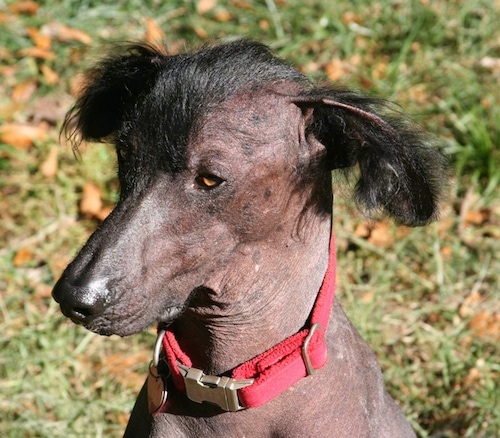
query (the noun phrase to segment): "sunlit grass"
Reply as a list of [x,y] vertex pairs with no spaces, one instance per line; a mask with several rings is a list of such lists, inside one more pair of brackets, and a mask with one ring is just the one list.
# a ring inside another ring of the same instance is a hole
[[[62,96],[66,109],[78,87],[78,73],[117,41],[141,41],[149,19],[156,20],[172,53],[213,40],[246,36],[259,39],[316,80],[330,80],[398,101],[426,129],[435,133],[452,157],[455,179],[440,222],[424,229],[406,230],[379,223],[379,235],[361,233],[359,227],[366,225],[347,198],[349,187],[336,187],[335,225],[339,249],[339,300],[379,357],[389,389],[421,436],[450,437],[496,437],[500,426],[498,382],[500,378],[500,302],[498,298],[500,263],[500,114],[498,108],[500,67],[482,62],[483,58],[500,59],[500,4],[486,0],[462,0],[442,2],[407,0],[398,1],[262,0],[219,0],[211,10],[199,13],[200,1],[45,0],[35,13],[14,11],[18,1],[0,2],[0,123],[38,125],[36,104],[43,97]],[[49,295],[54,281],[99,222],[80,213],[79,204],[84,184],[90,181],[98,185],[106,207],[118,199],[113,150],[104,145],[83,145],[78,159],[64,139],[59,147],[55,175],[45,176],[40,168],[57,142],[62,115],[30,148],[0,142],[0,433],[1,437],[119,437],[146,372],[154,336],[150,332],[124,339],[98,337],[67,321]],[[55,22],[86,33],[92,43],[52,37],[47,59],[21,54],[35,44],[29,28],[47,34]],[[14,98],[34,86],[34,93],[24,102]],[[52,85],[45,66],[59,75]]]

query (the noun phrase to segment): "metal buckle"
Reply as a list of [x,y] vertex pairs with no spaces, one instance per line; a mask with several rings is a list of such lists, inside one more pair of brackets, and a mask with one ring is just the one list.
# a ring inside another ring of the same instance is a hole
[[221,377],[217,376],[205,375],[202,370],[191,368],[177,362],[178,367],[180,372],[183,377],[186,388],[186,393],[189,399],[198,403],[207,402],[218,406],[225,411],[237,411],[245,408],[239,405],[237,391],[252,384],[255,379],[247,379],[237,380],[223,376]]
[[321,330],[321,325],[318,323],[314,323],[311,327],[307,336],[305,339],[301,349],[302,356],[306,369],[308,375],[312,375],[317,371],[313,366],[309,356],[308,350],[309,344],[316,330]]

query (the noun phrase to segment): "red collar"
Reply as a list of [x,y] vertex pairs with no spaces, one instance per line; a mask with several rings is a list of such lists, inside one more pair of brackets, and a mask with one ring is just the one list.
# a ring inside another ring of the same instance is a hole
[[300,380],[326,364],[327,360],[327,349],[324,337],[326,331],[334,297],[336,273],[336,257],[333,231],[330,246],[329,265],[308,322],[308,327],[293,335],[256,357],[232,370],[231,377],[207,376],[202,371],[192,367],[191,359],[182,351],[173,332],[168,327],[163,336],[163,348],[173,381],[178,390],[185,393],[191,400],[199,402],[207,401],[220,406],[223,410],[230,411],[260,406],[273,399]]

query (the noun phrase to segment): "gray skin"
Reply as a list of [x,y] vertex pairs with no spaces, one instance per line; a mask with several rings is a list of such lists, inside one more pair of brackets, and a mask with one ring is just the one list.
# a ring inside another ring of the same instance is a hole
[[[196,367],[211,375],[221,374],[254,357],[302,329],[309,316],[327,268],[332,214],[319,213],[311,204],[318,181],[324,186],[325,203],[332,201],[330,172],[319,173],[314,184],[297,184],[299,170],[309,167],[325,152],[322,144],[305,132],[308,114],[282,94],[266,92],[237,94],[205,117],[198,134],[188,142],[186,169],[174,176],[159,172],[122,200],[63,275],[62,280],[72,284],[72,298],[87,310],[64,311],[75,321],[100,334],[130,335],[159,322],[174,321],[177,339]],[[300,381],[264,406],[235,412],[223,412],[214,406],[193,403],[171,386],[168,393],[175,413],[151,417],[147,410],[147,396],[144,386],[140,393],[124,437],[263,437],[411,437],[415,435],[401,411],[385,391],[379,366],[373,353],[349,321],[336,299],[327,331],[328,359],[326,366]],[[200,185],[200,173],[219,176],[224,181],[212,190]],[[69,299],[56,287],[54,295],[59,302]]]

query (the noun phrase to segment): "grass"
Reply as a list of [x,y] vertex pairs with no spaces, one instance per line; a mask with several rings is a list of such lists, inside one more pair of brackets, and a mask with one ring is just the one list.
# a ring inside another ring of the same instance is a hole
[[[440,222],[423,229],[399,229],[386,222],[366,223],[345,196],[349,188],[339,187],[335,215],[341,275],[338,296],[351,318],[378,355],[389,388],[421,437],[494,437],[500,429],[499,353],[500,331],[500,257],[500,114],[499,109],[500,3],[489,0],[457,0],[445,2],[406,0],[354,1],[304,0],[219,0],[212,9],[200,13],[203,1],[139,1],[45,0],[35,12],[26,2],[0,0],[0,130],[9,125],[36,126],[42,130],[25,146],[0,136],[0,384],[0,435],[7,437],[120,437],[135,396],[145,375],[154,337],[150,331],[125,339],[98,337],[68,323],[50,297],[51,285],[99,222],[80,213],[78,206],[85,183],[91,181],[99,186],[105,206],[111,206],[117,197],[114,153],[105,145],[93,145],[82,150],[81,159],[76,160],[69,145],[58,145],[58,129],[63,116],[47,119],[42,110],[49,107],[49,115],[68,108],[80,71],[115,41],[142,39],[154,18],[172,52],[211,40],[242,35],[257,38],[271,45],[275,51],[317,80],[334,80],[399,102],[428,130],[439,136],[452,158],[456,178]],[[46,59],[30,51],[40,35],[50,35]],[[54,32],[54,22],[84,32],[91,42],[80,36]],[[55,146],[57,150],[56,167],[50,172],[43,167]]]

